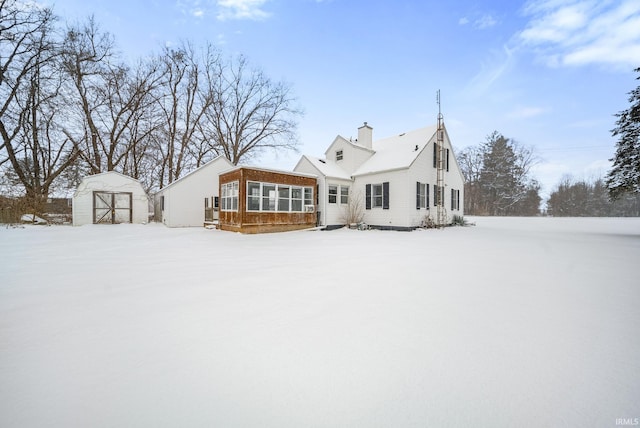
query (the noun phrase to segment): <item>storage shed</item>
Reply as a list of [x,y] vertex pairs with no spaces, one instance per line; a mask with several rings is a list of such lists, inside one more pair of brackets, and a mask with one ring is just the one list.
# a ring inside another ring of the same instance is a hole
[[218,221],[219,180],[219,173],[229,170],[235,166],[227,158],[220,156],[210,161],[197,169],[166,186],[157,192],[154,197],[154,212],[155,220],[164,224],[168,227],[201,227],[207,223]]
[[133,223],[142,224],[148,222],[149,210],[149,201],[146,193],[138,180],[114,171],[110,171],[85,177],[78,186],[73,196],[72,207],[73,225]]
[[239,167],[220,175],[220,212],[219,229],[247,233],[278,232],[310,228],[316,226],[316,177],[308,174],[246,167]]

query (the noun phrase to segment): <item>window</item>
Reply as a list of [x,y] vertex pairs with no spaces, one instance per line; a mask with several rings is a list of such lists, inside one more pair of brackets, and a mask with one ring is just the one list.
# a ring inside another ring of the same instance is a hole
[[266,184],[262,183],[262,202],[261,211],[276,211],[276,185]]
[[373,192],[371,196],[371,206],[375,208],[383,206],[382,205],[382,184],[374,184],[372,187]]
[[247,182],[247,211],[260,211],[260,202],[261,196],[260,187],[260,183],[256,182]]
[[304,205],[307,206],[313,206],[313,189],[309,187],[305,187],[304,190]]
[[343,150],[340,150],[336,151],[336,161],[339,161],[343,159]]
[[312,188],[306,187],[284,185],[256,182],[247,182],[247,211],[262,212],[268,211],[289,212],[303,212],[304,208],[303,204],[313,206],[313,195]]
[[338,186],[334,185],[329,185],[328,190],[328,202],[332,204],[338,203],[337,202]]
[[422,183],[416,182],[416,209],[428,208],[429,204],[428,197],[429,187],[427,183]]
[[295,212],[299,212],[303,211],[303,189],[300,187],[291,187],[291,211]]
[[221,184],[222,195],[221,197],[222,201],[222,205],[221,207],[222,211],[238,211],[238,194],[239,182],[237,181]]
[[290,186],[278,185],[278,211],[284,211],[286,212],[290,211]]
[[444,207],[444,187],[438,187],[437,185],[433,185],[434,197],[434,206],[443,205]]
[[343,204],[348,204],[349,194],[349,187],[347,186],[341,186],[340,189],[340,203]]
[[460,208],[460,192],[459,190],[451,189],[451,209],[454,210],[459,210]]
[[382,207],[384,209],[389,209],[389,182],[384,182],[381,184],[366,184],[365,189],[365,209],[369,209],[378,207]]

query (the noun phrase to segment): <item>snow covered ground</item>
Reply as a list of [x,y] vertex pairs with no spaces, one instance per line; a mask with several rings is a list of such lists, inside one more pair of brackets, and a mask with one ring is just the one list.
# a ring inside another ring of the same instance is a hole
[[0,427],[334,427],[414,427],[439,426],[509,427],[616,426],[616,418],[640,418],[640,219],[473,218],[477,226],[410,232],[353,231],[347,230],[248,235],[202,229],[168,229],[161,225],[0,228]]

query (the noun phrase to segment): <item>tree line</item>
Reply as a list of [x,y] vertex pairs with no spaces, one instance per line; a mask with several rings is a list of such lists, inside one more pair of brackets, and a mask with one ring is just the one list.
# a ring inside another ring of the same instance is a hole
[[564,176],[552,191],[546,203],[546,209],[541,208],[540,186],[530,173],[531,168],[539,161],[532,148],[520,144],[495,131],[489,135],[484,143],[466,148],[459,154],[458,159],[465,181],[465,213],[469,215],[488,215],[525,216],[548,215],[560,217],[611,216],[640,216],[640,194],[632,192],[621,192],[614,198],[606,180],[602,178],[590,180],[575,180],[570,176]]
[[213,158],[222,155],[235,164],[249,159],[264,150],[296,149],[297,145],[297,121],[302,114],[290,84],[271,79],[241,55],[227,56],[210,44],[196,48],[189,42],[159,50],[129,64],[119,52],[113,36],[103,30],[92,17],[76,24],[62,23],[51,9],[18,0],[0,0],[0,173],[5,185],[13,189],[21,188],[32,209],[37,213],[53,190],[75,187],[84,175],[116,170],[140,180],[148,192],[167,185]]
[[628,193],[612,200],[609,194],[609,189],[602,177],[590,181],[586,180],[575,180],[565,175],[550,195],[547,205],[547,214],[558,217],[574,217],[631,216],[640,216],[640,194]]
[[[539,184],[530,174],[530,169],[538,160],[532,149],[494,131],[484,143],[467,148],[460,153],[458,158],[465,181],[465,212],[472,215],[508,215],[525,216],[541,214],[540,207]],[[599,178],[590,182],[583,180],[575,181],[569,176],[564,177],[552,192],[547,202],[546,214],[556,216],[640,216],[640,85],[629,93],[630,107],[616,114],[616,127],[610,132],[618,139],[611,169],[604,179]],[[636,80],[640,80],[640,67],[633,71],[639,74]]]

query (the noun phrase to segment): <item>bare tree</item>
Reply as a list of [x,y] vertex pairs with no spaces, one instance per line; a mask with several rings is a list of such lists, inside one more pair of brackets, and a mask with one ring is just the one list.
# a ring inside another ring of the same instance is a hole
[[480,146],[472,146],[464,149],[460,154],[458,158],[459,164],[465,180],[464,199],[465,197],[464,205],[466,212],[478,214],[480,211],[480,207],[482,196],[482,192],[480,179],[483,162],[483,152]]
[[101,33],[92,16],[85,25],[74,25],[67,28],[62,50],[62,58],[64,70],[71,83],[71,88],[67,91],[68,119],[65,125],[65,133],[81,151],[82,158],[89,166],[92,173],[97,173],[108,170],[104,155],[110,152],[108,137],[109,133],[100,126],[100,120],[104,117],[106,102],[102,92],[106,84],[107,66],[114,56],[114,45],[113,38],[107,33]]
[[213,99],[205,84],[205,76],[218,60],[218,55],[212,47],[205,48],[203,57],[199,58],[190,44],[186,43],[177,49],[166,48],[161,56],[163,83],[161,87],[162,95],[158,97],[159,109],[162,119],[162,130],[157,136],[157,148],[161,155],[161,167],[159,177],[160,187],[169,184],[180,177],[184,171],[198,166],[211,149],[202,130],[203,117],[213,104]]
[[354,224],[358,224],[363,222],[365,210],[364,204],[364,200],[362,192],[357,192],[350,195],[347,204],[342,207],[343,210],[340,219],[344,224],[348,226]]
[[0,164],[7,162],[12,166],[7,173],[15,184],[24,187],[27,204],[36,213],[41,213],[54,182],[67,167],[75,161],[78,151],[64,135],[58,125],[61,120],[59,111],[61,81],[57,60],[58,49],[53,36],[53,26],[54,18],[50,10],[12,0],[2,0],[0,4],[0,56],[2,60],[0,76],[0,91],[3,101],[0,110],[0,132],[3,141],[0,150],[7,154]]
[[280,150],[296,150],[298,143],[296,138],[297,120],[303,113],[296,105],[296,100],[289,85],[283,82],[274,82],[261,71],[250,67],[245,57],[240,56],[216,63],[218,67],[209,77],[210,92],[214,101],[213,108],[207,110],[205,126],[212,132],[212,139],[220,151],[234,164],[251,158],[265,149]]

